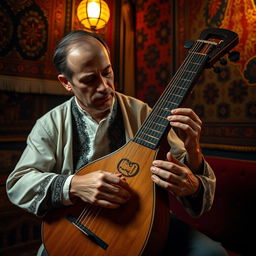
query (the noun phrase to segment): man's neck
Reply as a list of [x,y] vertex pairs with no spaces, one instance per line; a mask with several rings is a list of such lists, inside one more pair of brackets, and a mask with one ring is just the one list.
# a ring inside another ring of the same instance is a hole
[[86,110],[80,105],[79,101],[75,96],[75,100],[78,107],[82,112],[88,116],[89,116],[98,123],[103,119],[107,117],[111,111],[112,109],[113,108],[109,109],[108,109],[104,111],[96,111],[94,110],[90,111]]
[[98,124],[100,121],[108,116],[110,112],[110,109],[109,109],[104,112],[99,113],[91,114],[90,115]]

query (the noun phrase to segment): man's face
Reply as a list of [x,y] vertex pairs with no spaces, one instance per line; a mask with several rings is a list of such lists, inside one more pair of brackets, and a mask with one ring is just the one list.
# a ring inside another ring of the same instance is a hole
[[93,116],[108,113],[113,103],[114,91],[114,76],[108,53],[103,45],[95,39],[91,38],[89,43],[82,44],[72,47],[67,57],[67,64],[73,72],[72,81],[67,81],[67,85],[65,87],[68,91],[72,91],[76,97],[81,107]]

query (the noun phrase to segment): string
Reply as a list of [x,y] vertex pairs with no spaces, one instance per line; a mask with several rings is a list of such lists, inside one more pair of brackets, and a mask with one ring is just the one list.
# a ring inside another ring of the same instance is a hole
[[[192,54],[194,53],[202,46],[202,42],[197,42],[193,48],[192,48],[191,52],[186,58],[184,62],[174,76],[167,86],[167,87],[163,94],[163,97],[160,97],[155,106],[157,106],[157,107],[153,109],[152,113],[146,121],[145,126],[146,128],[151,130],[159,131],[159,128],[157,126],[162,125],[163,128],[166,128],[168,123],[167,119],[164,117],[160,116],[160,118],[164,118],[164,124],[158,124],[160,123],[156,120],[159,119],[159,115],[156,115],[156,108],[161,110],[161,112],[166,112],[170,115],[170,107],[166,108],[164,108],[165,103],[166,101],[169,105],[168,97],[170,97],[170,93],[173,95],[180,97],[181,91],[188,89],[189,87],[188,88],[177,86],[178,83],[180,83],[181,79],[176,79],[181,77],[181,73],[182,75],[183,73],[184,68],[186,70],[188,66],[192,66],[191,75],[185,77],[188,82],[191,82],[194,80],[190,79],[196,76],[192,73],[193,71],[196,75],[199,72],[194,72],[196,66],[190,64],[194,63],[190,60],[194,61],[195,64],[199,65],[198,60],[205,60],[207,56],[205,55],[199,54]],[[145,130],[141,129],[136,136],[140,139],[148,141],[147,136],[148,138],[148,134],[144,132]],[[148,123],[153,124],[152,130],[147,125]],[[172,107],[174,106],[176,102],[170,102],[172,103]],[[208,46],[208,48],[210,47],[212,46]]]
[[[88,208],[85,208],[82,212],[78,218],[78,221],[82,224],[88,228],[92,228],[91,227],[93,224],[95,219],[96,219],[103,209],[102,207],[92,206],[94,205],[88,204]],[[133,156],[137,154],[138,149],[137,149],[132,152],[134,154],[130,156],[133,158]],[[116,170],[111,172],[110,173],[116,174],[114,173],[118,173]]]

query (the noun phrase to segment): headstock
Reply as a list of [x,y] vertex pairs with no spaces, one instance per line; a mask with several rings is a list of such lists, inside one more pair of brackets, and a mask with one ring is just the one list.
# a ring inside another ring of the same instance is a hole
[[237,33],[234,32],[226,29],[214,28],[211,28],[204,30],[200,35],[199,39],[194,42],[193,47],[188,51],[203,54],[208,56],[208,61],[207,59],[206,67],[210,67],[218,60],[226,54],[231,50],[238,44],[239,40]]

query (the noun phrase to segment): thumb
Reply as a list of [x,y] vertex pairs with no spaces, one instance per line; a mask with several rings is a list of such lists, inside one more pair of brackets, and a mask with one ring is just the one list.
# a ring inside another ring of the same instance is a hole
[[168,152],[166,156],[167,157],[167,161],[172,162],[176,164],[182,166],[186,166],[183,164],[175,158],[173,156],[171,152]]

